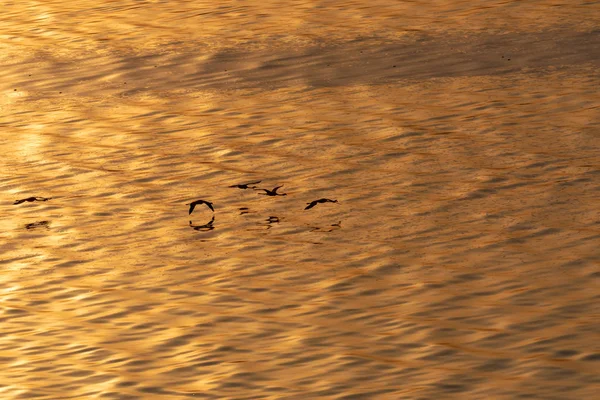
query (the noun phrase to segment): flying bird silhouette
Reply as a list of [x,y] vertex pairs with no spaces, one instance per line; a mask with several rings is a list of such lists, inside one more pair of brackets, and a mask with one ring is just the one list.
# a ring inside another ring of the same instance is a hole
[[255,189],[255,187],[253,186],[248,186],[257,184],[261,182],[261,180],[253,182],[252,182],[251,182],[244,184],[239,184],[228,186],[231,188],[248,189],[250,188]]
[[309,203],[306,204],[308,204],[306,208],[305,206],[305,210],[307,210],[314,207],[315,206],[319,203],[325,203],[327,202],[338,203],[338,200],[333,200],[325,198],[320,198],[322,199],[315,200]]
[[28,198],[17,200],[13,203],[13,205],[22,204],[20,203],[26,202],[43,201],[47,201],[51,199],[52,198],[36,197],[28,197]]
[[261,194],[269,196],[285,196],[288,194],[284,193],[277,193],[277,190],[283,186],[284,185],[278,186],[271,190],[265,189],[255,189],[265,191],[265,193],[258,193]]
[[185,205],[187,205],[191,206],[189,208],[189,213],[190,215],[193,211],[196,205],[201,204],[206,204],[214,213],[214,209],[212,203],[204,200],[197,200],[195,201]]

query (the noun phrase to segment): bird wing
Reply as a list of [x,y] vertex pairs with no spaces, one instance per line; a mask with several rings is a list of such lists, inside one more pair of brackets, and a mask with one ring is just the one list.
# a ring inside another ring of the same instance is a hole
[[273,189],[272,192],[277,192],[278,189],[284,186],[282,185],[280,186],[278,186]]
[[189,213],[190,215],[193,211],[195,207],[196,204],[197,203],[193,202],[188,205],[190,205],[189,209]]
[[315,201],[312,202],[307,204],[309,205],[306,208],[305,206],[305,210],[309,209],[315,206],[318,203]]

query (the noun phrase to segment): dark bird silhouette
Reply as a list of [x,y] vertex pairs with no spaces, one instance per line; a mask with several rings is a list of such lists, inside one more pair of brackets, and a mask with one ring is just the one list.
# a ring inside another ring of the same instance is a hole
[[47,201],[51,199],[52,198],[36,197],[28,197],[28,198],[17,200],[13,203],[13,205],[22,204],[20,203],[26,202],[43,201]]
[[309,203],[306,204],[308,204],[306,208],[305,206],[305,210],[307,210],[315,206],[319,203],[324,203],[328,202],[337,203],[338,201],[325,198],[320,198],[322,199],[315,200]]
[[[264,195],[271,196],[285,196],[288,194],[284,193],[277,193],[277,190],[283,186],[283,185],[275,187],[271,190],[265,189],[255,189],[265,191]],[[262,194],[264,193],[260,193],[258,194]]]
[[248,185],[254,185],[259,183],[262,181],[258,180],[260,181],[251,182],[244,184],[240,184],[228,186],[231,188],[247,189],[251,188],[254,189],[257,187],[251,186]]
[[189,213],[190,215],[193,211],[196,205],[201,204],[206,204],[214,213],[214,209],[212,203],[204,200],[197,200],[195,201],[185,205],[187,205],[191,206],[189,208]]

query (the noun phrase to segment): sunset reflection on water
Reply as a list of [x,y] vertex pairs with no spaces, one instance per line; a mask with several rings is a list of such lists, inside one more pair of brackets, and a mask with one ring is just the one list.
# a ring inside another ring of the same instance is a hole
[[[598,382],[598,278],[600,214],[598,55],[600,6],[589,2],[449,1],[313,1],[211,2],[126,0],[117,2],[7,1],[0,17],[0,185],[2,192],[0,247],[0,316],[3,328],[0,337],[0,399],[175,399],[179,398],[258,399],[592,398]],[[189,215],[187,203],[201,199],[212,202],[215,212],[200,204]],[[262,190],[280,186],[285,196],[269,196]],[[308,203],[323,198],[339,200],[306,208]],[[13,203],[34,196],[51,200]]]

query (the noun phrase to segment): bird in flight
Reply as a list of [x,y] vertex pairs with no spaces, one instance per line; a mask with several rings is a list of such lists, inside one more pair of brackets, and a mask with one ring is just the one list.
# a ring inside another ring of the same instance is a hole
[[338,203],[338,200],[333,200],[325,198],[320,198],[322,199],[315,200],[309,203],[307,203],[307,207],[305,207],[305,210],[307,210],[315,206],[319,203],[325,203],[327,202]]
[[278,186],[271,190],[265,189],[256,189],[259,190],[265,191],[265,193],[258,193],[261,194],[269,196],[285,196],[288,194],[282,193],[277,193],[277,190],[283,186],[284,185]]
[[47,201],[51,199],[52,198],[36,197],[28,197],[28,198],[17,200],[13,203],[13,205],[22,204],[20,203],[26,202],[43,201]]
[[250,188],[255,189],[255,187],[253,186],[248,186],[250,185],[254,185],[259,183],[262,181],[258,180],[260,181],[251,182],[244,184],[240,184],[228,186],[231,188],[248,189]]
[[185,205],[187,205],[191,206],[189,208],[189,213],[190,215],[193,211],[196,205],[201,204],[206,204],[214,213],[214,209],[212,203],[204,200],[197,200],[195,201]]

